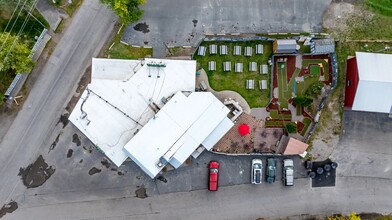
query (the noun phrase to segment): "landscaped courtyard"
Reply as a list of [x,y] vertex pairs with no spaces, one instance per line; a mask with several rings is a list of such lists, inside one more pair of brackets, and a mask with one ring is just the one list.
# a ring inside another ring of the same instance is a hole
[[[212,44],[217,45],[219,50],[220,45],[227,45],[227,55],[220,55],[219,51],[215,54],[210,54],[210,51],[207,49],[205,56],[201,56],[196,53],[193,57],[207,73],[210,86],[216,91],[230,90],[238,92],[248,103],[251,108],[260,107],[264,107],[270,102],[270,72],[271,68],[268,64],[268,60],[271,58],[272,52],[272,42],[264,41],[249,41],[241,42],[221,41],[209,42],[205,41],[199,46],[204,46],[207,48]],[[243,71],[240,73],[235,71],[235,63],[243,63]],[[246,80],[254,80],[254,89],[246,89]],[[245,47],[250,47],[254,50],[251,56],[244,56]],[[268,73],[264,74],[260,74],[260,65],[268,65]],[[242,55],[234,55],[234,47],[239,45],[242,49]],[[255,51],[258,44],[263,44],[263,54],[256,54]],[[216,70],[208,70],[208,62],[215,61],[216,63]],[[256,71],[249,71],[249,62],[257,62]],[[223,64],[225,62],[231,62],[231,71],[224,71]],[[261,80],[266,80],[267,84],[267,88],[262,90],[258,87]]]

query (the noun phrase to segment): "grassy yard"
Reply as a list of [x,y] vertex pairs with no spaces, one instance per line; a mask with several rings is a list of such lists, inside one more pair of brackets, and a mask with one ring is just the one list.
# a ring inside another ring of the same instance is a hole
[[61,8],[66,11],[67,14],[72,17],[73,14],[77,9],[83,2],[83,0],[72,0],[72,3],[69,3],[68,0],[56,0],[54,4],[52,1],[53,0],[49,0],[51,4],[55,6],[56,7]]
[[291,119],[291,114],[279,114],[279,111],[277,110],[271,110],[270,113],[270,117],[273,119]]
[[[247,42],[204,42],[200,45],[207,46],[214,44],[218,45],[218,52],[219,50],[219,45],[228,45],[228,55],[210,55],[207,50],[206,56],[201,56],[195,55],[194,58],[206,71],[208,75],[210,84],[213,89],[217,91],[228,90],[236,91],[243,96],[250,106],[251,108],[260,107],[264,107],[268,104],[270,92],[269,84],[266,90],[260,90],[258,84],[260,80],[267,80],[268,84],[270,83],[270,74],[261,74],[258,72],[261,64],[267,64],[268,60],[272,54],[272,42],[260,41],[251,41]],[[251,46],[253,49],[253,53],[252,57],[238,56],[233,55],[234,46],[238,46],[237,45],[242,47],[242,54],[244,51],[246,46]],[[232,67],[232,71],[228,72],[223,72],[223,62],[231,60]],[[246,90],[246,80],[251,79],[255,80],[255,90]],[[264,54],[256,55],[255,52],[256,44],[264,44]],[[243,73],[235,73],[235,68],[234,70],[235,63],[243,63]],[[208,71],[208,61],[216,61],[216,71]],[[257,62],[257,72],[249,72],[249,62]]]
[[[150,57],[152,56],[152,48],[138,48],[127,45],[124,44],[120,42],[124,28],[114,37],[112,45],[105,52],[105,57],[109,57],[115,59],[137,59],[141,58]],[[116,29],[117,31],[119,27],[120,28],[118,24]]]

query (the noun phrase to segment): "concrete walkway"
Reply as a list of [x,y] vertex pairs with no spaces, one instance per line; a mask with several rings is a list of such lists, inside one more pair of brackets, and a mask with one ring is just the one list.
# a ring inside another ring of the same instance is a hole
[[264,121],[266,117],[270,116],[270,112],[267,111],[266,108],[252,108],[251,111],[251,115],[255,117],[258,120],[262,120]]
[[197,71],[201,74],[196,77],[196,88],[200,87],[200,82],[203,81],[207,84],[207,90],[208,92],[212,92],[217,98],[223,102],[226,99],[231,98],[237,101],[243,109],[244,113],[249,114],[251,114],[251,110],[250,107],[245,99],[238,93],[230,90],[218,91],[213,90],[209,84],[208,77],[204,69],[201,69]]
[[290,120],[294,121],[298,121],[302,122],[304,118],[305,117],[301,114],[302,115],[297,115],[296,112],[296,107],[289,103],[288,105],[288,109],[291,111],[292,119]]

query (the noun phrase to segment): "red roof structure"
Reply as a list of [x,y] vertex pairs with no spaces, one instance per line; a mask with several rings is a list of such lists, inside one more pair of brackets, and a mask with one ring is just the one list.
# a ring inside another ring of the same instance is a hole
[[250,127],[246,124],[241,124],[238,129],[239,134],[243,136],[245,136],[250,133]]

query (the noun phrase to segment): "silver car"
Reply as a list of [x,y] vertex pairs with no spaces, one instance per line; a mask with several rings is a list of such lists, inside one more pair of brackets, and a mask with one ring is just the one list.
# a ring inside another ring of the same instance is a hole
[[263,167],[262,164],[262,160],[260,159],[253,159],[252,162],[251,180],[251,183],[254,184],[261,184],[262,180],[262,171]]

